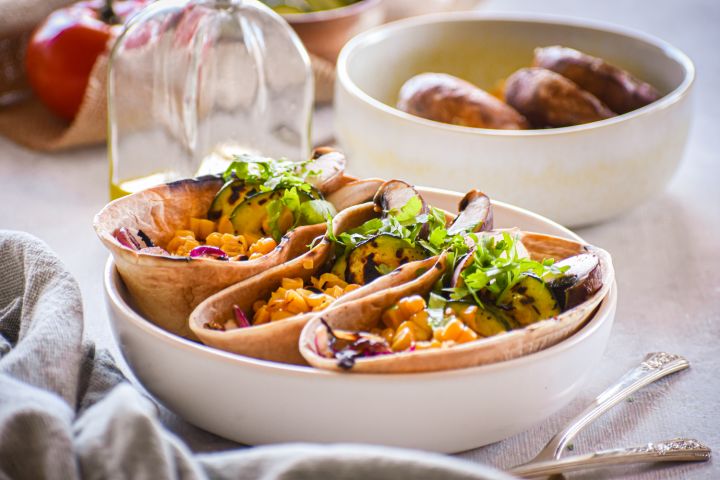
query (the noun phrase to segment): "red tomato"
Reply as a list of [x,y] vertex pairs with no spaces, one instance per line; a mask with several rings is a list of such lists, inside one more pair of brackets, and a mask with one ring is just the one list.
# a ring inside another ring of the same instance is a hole
[[78,111],[86,89],[91,71],[98,57],[111,46],[111,42],[121,31],[121,23],[148,3],[148,0],[135,0],[117,1],[111,6],[109,0],[91,0],[80,2],[54,12],[36,29],[28,45],[25,59],[26,73],[32,88],[36,95],[51,111],[68,120],[72,120]]

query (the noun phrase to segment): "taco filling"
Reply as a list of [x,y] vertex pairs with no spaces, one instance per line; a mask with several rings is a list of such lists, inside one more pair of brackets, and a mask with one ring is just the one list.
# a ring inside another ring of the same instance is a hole
[[[328,237],[335,249],[330,261],[307,280],[300,278],[282,278],[282,284],[266,299],[257,300],[253,306],[253,312],[243,313],[253,319],[247,326],[277,321],[311,312],[321,311],[343,295],[369,283],[407,263],[426,259],[439,253],[446,238],[428,233],[445,229],[447,222],[445,213],[438,209],[427,206],[412,186],[404,182],[393,180],[382,185],[374,198],[375,212],[381,213],[356,227],[335,235],[332,226],[332,220],[328,221]],[[238,328],[238,323],[231,319],[224,322],[222,330]],[[477,228],[482,221],[468,223],[461,231]],[[220,330],[219,324],[206,323],[205,328]],[[452,228],[457,223],[457,219],[448,227]],[[311,270],[315,265],[308,265],[306,269]]]
[[583,302],[602,286],[598,257],[588,253],[573,256],[556,263],[551,257],[538,261],[531,259],[523,246],[518,234],[493,232],[485,235],[461,234],[446,238],[446,247],[452,267],[427,295],[407,295],[384,311],[377,326],[367,331],[356,332],[334,329],[325,323],[318,328],[315,346],[318,354],[327,358],[336,358],[339,367],[351,369],[356,358],[420,350],[449,348],[523,327],[555,316]]
[[114,237],[125,247],[148,254],[233,261],[253,260],[274,250],[284,234],[300,226],[324,223],[336,213],[332,204],[324,199],[322,191],[323,183],[336,174],[325,175],[318,167],[332,162],[318,160],[334,153],[321,149],[311,159],[300,163],[246,155],[238,156],[223,174],[224,184],[216,194],[204,218],[189,218],[186,228],[176,230],[170,240],[164,245],[158,245],[140,230],[134,233],[122,227],[114,231]]

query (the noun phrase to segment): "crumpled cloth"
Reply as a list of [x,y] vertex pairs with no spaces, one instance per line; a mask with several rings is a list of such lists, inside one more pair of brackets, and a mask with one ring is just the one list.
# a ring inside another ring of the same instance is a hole
[[459,479],[512,478],[482,466],[440,455],[408,450],[357,445],[326,445],[292,444],[241,449],[219,453],[194,454],[181,440],[163,426],[158,417],[158,406],[125,378],[108,353],[83,340],[83,316],[81,294],[76,282],[46,244],[28,234],[0,230],[0,479],[72,479],[76,478],[189,479],[307,479],[322,478],[345,479]]

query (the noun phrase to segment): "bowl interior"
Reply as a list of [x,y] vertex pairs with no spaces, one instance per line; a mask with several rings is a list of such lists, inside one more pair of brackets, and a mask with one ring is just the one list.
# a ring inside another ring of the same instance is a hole
[[348,77],[361,91],[387,105],[394,106],[401,86],[408,78],[423,72],[444,72],[463,78],[487,90],[494,90],[500,81],[516,70],[530,65],[535,47],[561,45],[574,48],[605,59],[653,85],[665,94],[679,88],[687,77],[691,67],[686,57],[674,48],[652,37],[586,22],[578,23],[563,20],[544,18],[521,19],[497,18],[474,14],[430,16],[408,20],[377,29],[353,40],[346,48],[341,57],[339,71],[346,67]]
[[[105,271],[105,290],[112,328],[124,356],[140,382],[161,402],[191,423],[226,438],[252,445],[285,442],[339,442],[368,443],[453,453],[492,443],[525,430],[556,412],[576,395],[588,374],[600,360],[612,326],[616,303],[615,284],[588,324],[570,338],[539,352],[511,360],[483,366],[439,372],[389,375],[337,373],[258,360],[224,352],[192,342],[164,331],[144,319],[135,311],[110,258]],[[517,226],[578,240],[576,235],[551,221],[518,208],[495,201],[495,219],[499,227]],[[447,209],[453,208],[462,196],[451,192],[429,189],[420,189],[428,202]],[[428,415],[428,406],[444,405],[452,398],[453,408],[445,409],[442,415]],[[388,408],[388,399],[403,407],[403,415],[397,415],[397,408]],[[347,424],[349,411],[352,418],[352,428],[341,428]],[[392,424],[392,428],[377,427]]]

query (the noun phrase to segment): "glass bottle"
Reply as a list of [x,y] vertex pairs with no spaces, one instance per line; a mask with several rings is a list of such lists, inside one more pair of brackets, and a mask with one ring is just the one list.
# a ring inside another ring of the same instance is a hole
[[108,147],[111,197],[115,198],[160,183],[224,170],[234,154],[249,153],[300,160],[309,156],[311,111],[313,99],[313,81],[308,55],[297,36],[280,16],[257,0],[158,0],[130,20],[111,52],[108,74]]

